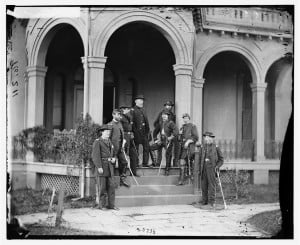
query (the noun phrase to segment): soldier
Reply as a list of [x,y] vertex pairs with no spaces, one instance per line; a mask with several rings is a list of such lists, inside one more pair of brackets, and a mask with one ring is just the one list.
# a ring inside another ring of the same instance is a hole
[[190,117],[188,113],[184,113],[182,117],[183,117],[183,121],[184,123],[180,130],[179,138],[180,146],[180,172],[179,181],[178,185],[183,185],[184,183],[184,171],[186,167],[188,160],[190,164],[189,163],[188,169],[190,177],[194,175],[192,175],[192,170],[193,166],[192,161],[194,160],[195,148],[195,144],[198,140],[199,138],[196,126],[190,122]]
[[118,167],[120,179],[120,185],[123,185],[130,188],[130,184],[126,181],[126,168],[128,163],[127,162],[123,151],[126,141],[124,135],[124,131],[121,122],[120,123],[121,117],[120,110],[116,109],[114,109],[112,113],[113,119],[113,120],[108,124],[112,126],[111,139],[112,143],[114,147],[115,155],[117,156],[118,160]]
[[[176,117],[174,113],[172,111],[172,107],[175,105],[171,102],[173,101],[166,101],[166,102],[163,109],[158,115],[155,121],[154,122],[154,126],[153,137],[158,134],[160,129],[160,125],[162,122],[162,113],[166,111],[170,113],[169,120],[174,121],[172,122],[176,123]],[[174,166],[178,166],[179,152],[179,146],[178,142],[177,137],[173,139],[174,153],[173,167]],[[159,165],[160,165],[162,158],[162,148],[161,148],[157,150],[157,160],[156,164]]]
[[210,132],[206,132],[203,134],[204,140],[204,144],[201,148],[200,155],[200,173],[202,192],[202,200],[201,205],[209,205],[208,209],[209,208],[215,208],[216,180],[216,173],[223,164],[223,157],[221,151],[218,146],[213,143],[213,139],[215,136]]
[[[98,209],[102,209],[106,207],[109,209],[119,210],[115,205],[115,192],[114,177],[113,179],[114,173],[114,167],[116,163],[115,153],[111,142],[109,138],[110,136],[112,127],[108,125],[103,125],[100,129],[102,133],[101,137],[95,140],[93,144],[92,153],[92,158],[96,173],[96,180],[98,195],[100,200],[97,206]],[[106,192],[108,197],[108,205],[106,205]]]
[[133,121],[132,120],[132,111],[130,107],[131,106],[124,105],[120,107],[121,113],[121,122],[123,127],[125,140],[126,140],[125,149],[126,154],[129,155],[130,159],[130,167],[134,176],[139,177],[140,177],[137,173],[136,171],[138,163],[138,152],[135,145],[134,140],[134,136],[132,130]]
[[150,148],[149,143],[149,135],[150,131],[148,119],[145,111],[143,107],[145,99],[143,95],[139,95],[135,97],[135,105],[133,108],[132,116],[133,124],[133,128],[135,147],[136,145],[137,151],[140,144],[143,146],[143,164],[142,162],[143,167],[151,167],[148,165],[149,159],[149,152]]
[[154,135],[154,143],[149,150],[153,151],[155,150],[162,149],[162,147],[166,147],[166,164],[165,175],[168,176],[169,172],[170,164],[171,166],[172,152],[173,142],[174,138],[178,136],[178,129],[174,122],[170,120],[169,119],[170,114],[167,110],[162,113],[162,122],[160,123],[159,132],[159,136],[158,138],[158,133]]

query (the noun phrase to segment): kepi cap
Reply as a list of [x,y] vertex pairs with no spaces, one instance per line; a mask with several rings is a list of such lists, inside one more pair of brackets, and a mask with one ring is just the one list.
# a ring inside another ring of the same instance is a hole
[[204,136],[208,136],[213,138],[216,136],[211,132],[206,132],[202,135]]
[[112,130],[112,125],[106,124],[103,125],[99,127],[101,128],[98,130],[102,131],[107,130]]
[[140,95],[135,96],[134,100],[139,99],[145,100],[145,99],[144,95],[140,94]]

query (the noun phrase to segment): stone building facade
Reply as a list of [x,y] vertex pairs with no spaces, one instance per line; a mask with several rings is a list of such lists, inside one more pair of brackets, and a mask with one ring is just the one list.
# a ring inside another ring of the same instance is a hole
[[293,20],[289,13],[272,9],[252,7],[237,8],[221,7],[216,8],[140,7],[87,7],[80,9],[80,18],[14,19],[8,43],[7,75],[8,79],[8,126],[10,135],[15,135],[25,128],[39,125],[43,125],[50,129],[73,129],[77,118],[81,112],[90,114],[95,122],[101,124],[110,120],[111,110],[124,103],[131,103],[135,94],[144,94],[146,98],[145,106],[151,125],[166,99],[174,101],[178,124],[182,124],[181,115],[186,112],[191,114],[192,120],[198,127],[200,135],[203,131],[213,131],[219,139],[236,141],[255,140],[255,161],[265,160],[265,143],[270,140],[282,142],[292,108],[291,98],[293,77]]

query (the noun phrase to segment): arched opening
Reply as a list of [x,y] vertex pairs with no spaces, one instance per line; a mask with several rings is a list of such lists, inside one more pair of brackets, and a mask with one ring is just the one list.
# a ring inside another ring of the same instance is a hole
[[[158,112],[162,109],[163,105],[166,100],[174,100],[175,92],[175,79],[173,67],[175,63],[175,58],[174,53],[168,41],[159,31],[149,24],[142,22],[134,22],[123,26],[113,33],[108,42],[105,51],[105,56],[108,57],[105,70],[105,75],[108,68],[112,73],[114,78],[115,92],[115,97],[103,101],[103,109],[108,105],[114,104],[117,107],[124,103],[132,105],[134,96],[138,94],[144,94],[146,99],[145,106],[148,116],[150,125],[152,125]],[[104,95],[108,90],[108,86],[104,86]],[[103,84],[107,84],[106,79]]]
[[45,79],[45,97],[44,124],[49,129],[69,129],[74,128],[77,119],[83,111],[83,66],[80,58],[84,55],[83,45],[80,36],[75,28],[67,24],[60,24],[60,27],[53,37],[47,50],[45,65],[49,68]]
[[267,86],[265,94],[265,154],[267,158],[272,158],[276,157],[274,154],[278,153],[284,138],[288,122],[291,113],[292,107],[291,95],[292,89],[292,61],[288,58],[285,58],[275,61],[268,70],[266,76],[266,80]]
[[[204,71],[204,76],[205,80],[203,94],[203,131],[213,131],[219,140],[219,144],[231,144],[232,151],[235,151],[236,157],[250,157],[250,152],[239,152],[242,150],[246,150],[245,144],[251,144],[252,136],[252,94],[250,86],[252,79],[251,72],[242,55],[238,53],[230,51],[225,51],[217,54],[209,60]],[[250,150],[251,146],[247,149]],[[235,147],[239,145],[241,147]],[[225,149],[227,146],[223,146]]]

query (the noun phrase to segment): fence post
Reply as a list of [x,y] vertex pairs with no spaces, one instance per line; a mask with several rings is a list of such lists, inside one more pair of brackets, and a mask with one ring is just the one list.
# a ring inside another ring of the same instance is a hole
[[196,142],[195,149],[194,166],[194,174],[193,172],[194,178],[193,184],[194,190],[194,194],[195,194],[199,193],[200,187],[200,142],[198,145]]

